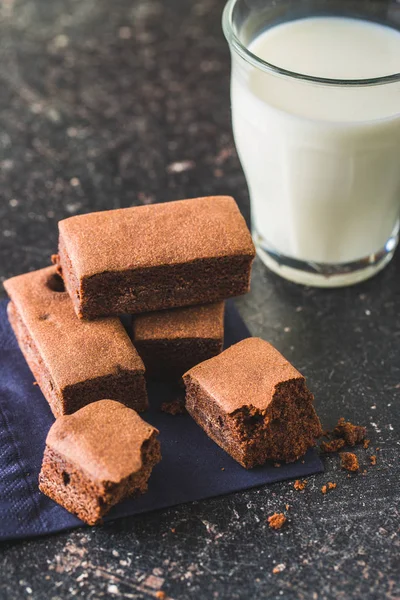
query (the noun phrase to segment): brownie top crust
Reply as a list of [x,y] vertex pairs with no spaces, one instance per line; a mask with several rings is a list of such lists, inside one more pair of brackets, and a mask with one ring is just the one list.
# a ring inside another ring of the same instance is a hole
[[199,364],[191,369],[184,375],[184,379],[189,378],[194,379],[215,401],[226,413],[231,413],[245,406],[251,405],[261,410],[265,410],[271,402],[278,384],[295,379],[304,379],[302,375],[269,343],[259,338],[248,338],[232,346],[220,354]]
[[255,251],[250,233],[234,199],[230,197],[220,196],[200,198],[78,215],[59,222],[59,231],[77,278],[87,277],[107,271],[120,271],[185,263],[210,258],[236,255],[255,257]]
[[141,314],[134,317],[133,326],[134,341],[138,341],[166,339],[191,339],[195,338],[214,339],[221,339],[223,336],[224,302],[213,303],[213,304],[184,308],[180,308],[149,313]]
[[155,428],[147,423],[133,410],[114,400],[105,399],[89,404],[71,415],[61,416],[52,426],[48,434],[46,442],[47,446],[70,462],[75,463],[91,477],[97,480],[118,483],[123,479],[140,470],[142,466],[142,459],[141,450],[143,445],[153,434],[158,432]]
[[126,370],[144,373],[144,365],[118,318],[103,318],[90,322],[78,319],[74,311],[69,295],[64,290],[62,281],[55,267],[51,266],[37,271],[14,277],[4,282],[4,286],[11,299],[40,352],[42,359],[57,385],[61,388],[98,377],[117,374]]

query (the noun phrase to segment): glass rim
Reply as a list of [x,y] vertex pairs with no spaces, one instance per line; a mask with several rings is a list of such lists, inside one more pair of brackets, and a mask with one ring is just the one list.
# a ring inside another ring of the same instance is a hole
[[239,39],[235,33],[233,27],[233,9],[239,0],[228,0],[224,8],[222,18],[222,26],[225,37],[230,47],[234,49],[244,60],[263,71],[280,75],[286,77],[313,83],[340,86],[369,86],[400,82],[400,72],[388,75],[378,77],[363,79],[345,79],[329,78],[314,76],[288,70],[263,60],[248,49]]

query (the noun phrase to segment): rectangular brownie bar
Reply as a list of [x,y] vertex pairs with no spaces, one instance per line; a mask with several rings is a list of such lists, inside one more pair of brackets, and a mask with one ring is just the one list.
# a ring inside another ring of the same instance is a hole
[[52,266],[6,280],[4,286],[12,301],[8,305],[8,316],[21,350],[55,417],[72,413],[88,403],[110,396],[140,411],[148,407],[143,363],[118,318],[105,318],[92,322],[81,321],[77,318],[56,267]]
[[313,405],[313,396],[306,386],[304,377],[269,343],[259,338],[249,338],[238,343],[216,356],[190,369],[184,376],[186,391],[186,409],[211,438],[246,469],[263,464],[268,460],[291,462],[301,457],[322,433],[321,426]]
[[42,467],[39,477],[39,488],[45,494],[91,526],[99,523],[112,506],[129,496],[146,492],[148,479],[154,466],[161,460],[160,447],[157,437],[158,431],[152,426],[143,421],[135,411],[113,400],[104,399],[86,406],[72,415],[60,417],[52,426],[47,437]]
[[195,365],[222,352],[224,332],[224,301],[212,304],[192,307],[179,308],[135,315],[133,322],[133,342],[146,367],[146,374],[149,378],[164,380],[181,378],[186,371]]
[[251,236],[235,202],[232,197],[214,196],[79,215],[59,222],[59,254],[52,258],[58,266],[79,317],[90,319],[106,315],[147,312],[184,306],[209,303],[245,293],[249,290],[250,271],[255,252]]

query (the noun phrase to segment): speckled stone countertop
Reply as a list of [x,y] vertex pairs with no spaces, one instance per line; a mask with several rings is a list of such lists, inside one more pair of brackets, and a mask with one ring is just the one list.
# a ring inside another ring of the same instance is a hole
[[[370,450],[357,449],[364,474],[349,476],[340,469],[338,456],[325,458],[326,474],[310,478],[304,492],[294,491],[292,481],[120,521],[100,527],[0,546],[0,600],[86,598],[163,598],[167,598],[232,599],[275,598],[310,600],[361,598],[394,600],[400,597],[399,530],[400,259],[399,255],[381,275],[359,287],[330,291],[298,287],[277,278],[256,261],[251,294],[236,302],[253,333],[272,341],[308,378],[324,426],[330,429],[341,415],[368,427]],[[45,266],[56,247],[58,219],[77,213],[210,194],[232,194],[237,198],[247,219],[249,215],[247,189],[232,142],[229,108],[229,54],[219,26],[223,0],[2,0],[0,8],[0,278]],[[279,533],[268,528],[267,516],[290,504],[288,523]],[[335,480],[338,488],[323,496],[321,486]],[[377,466],[370,466],[369,454],[377,454]]]

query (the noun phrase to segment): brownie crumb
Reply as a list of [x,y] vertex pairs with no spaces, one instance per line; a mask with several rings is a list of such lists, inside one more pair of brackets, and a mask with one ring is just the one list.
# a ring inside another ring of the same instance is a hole
[[225,468],[223,467],[222,466],[221,471],[225,471]]
[[164,591],[160,590],[158,591],[157,591],[155,595],[157,599],[161,600],[165,600],[166,596],[166,593]]
[[296,491],[300,491],[304,490],[307,484],[307,480],[299,481],[301,480],[296,480],[294,484],[294,489],[298,490]]
[[283,513],[275,513],[269,517],[268,518],[269,527],[274,529],[277,530],[281,528],[287,520]]
[[340,454],[341,460],[341,466],[342,468],[352,472],[355,472],[359,470],[359,463],[357,457],[354,453],[345,452]]
[[358,443],[360,443],[364,440],[366,433],[366,427],[360,426],[355,425],[350,422],[346,422],[342,416],[338,422],[333,432],[335,436],[344,440],[348,445],[353,446]]
[[161,406],[161,411],[171,415],[176,415],[183,414],[186,412],[184,400],[183,398],[176,398],[175,400],[168,402],[164,402]]
[[272,573],[275,574],[282,572],[285,568],[285,564],[281,563],[282,564],[279,564],[272,569]]
[[321,450],[325,453],[332,453],[337,452],[344,447],[346,443],[344,439],[340,438],[336,438],[329,442],[322,442],[320,445]]
[[33,385],[36,386],[38,386],[38,382],[37,381],[33,381]]
[[287,512],[290,508],[290,505],[288,504],[287,505],[286,503],[285,508]]
[[172,528],[170,529],[171,533],[175,533],[176,531],[176,529],[174,528]]
[[321,491],[324,494],[326,494],[328,490],[331,490],[336,488],[337,486],[337,484],[333,482],[328,482],[326,485],[322,486]]
[[278,468],[281,467],[281,463],[274,463],[274,467]]
[[369,459],[371,463],[371,465],[375,466],[377,462],[377,458],[376,455],[371,455],[369,458]]
[[368,449],[368,448],[370,444],[370,440],[368,439],[364,439],[363,443],[363,447],[364,449]]

